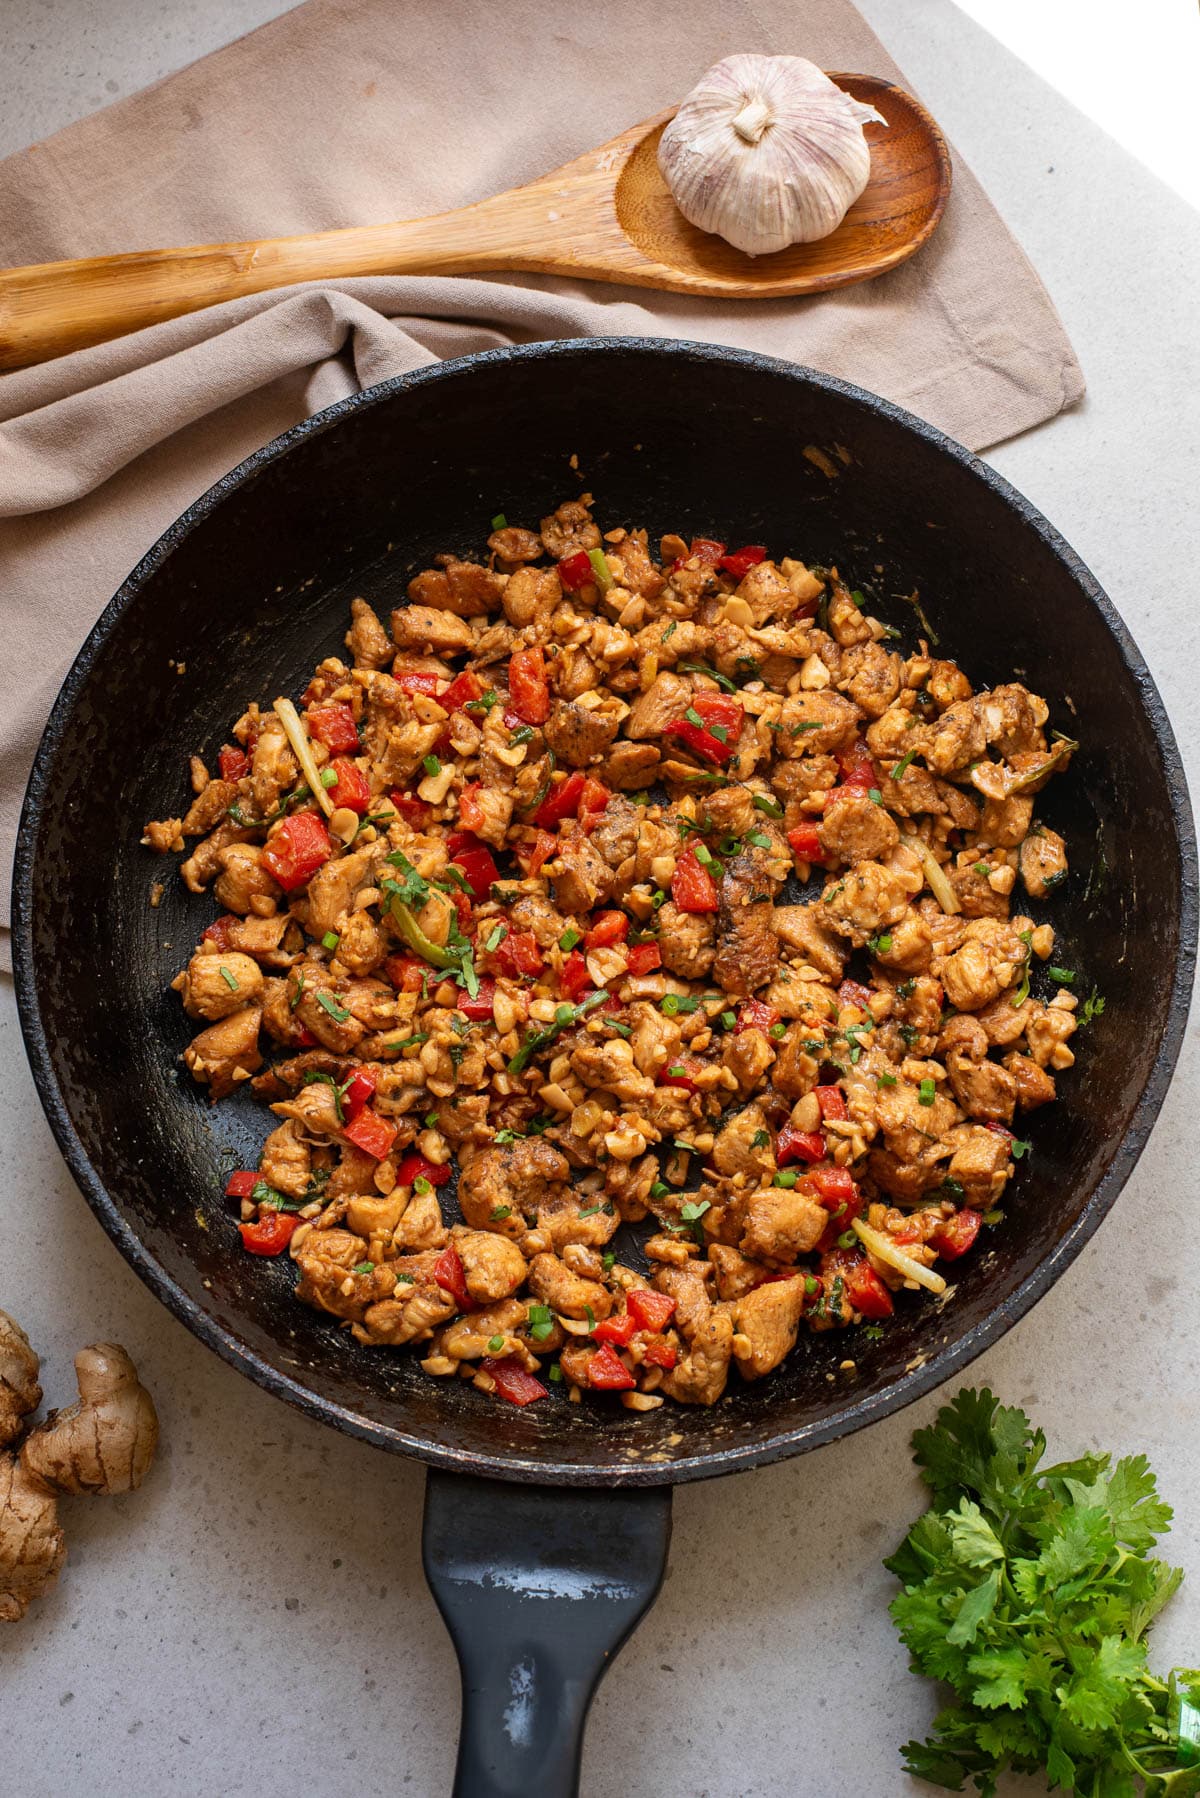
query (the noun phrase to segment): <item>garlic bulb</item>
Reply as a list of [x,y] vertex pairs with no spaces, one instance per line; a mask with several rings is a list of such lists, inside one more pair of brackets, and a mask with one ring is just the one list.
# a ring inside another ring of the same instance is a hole
[[658,155],[660,168],[679,209],[693,226],[719,235],[752,257],[821,238],[834,231],[868,182],[871,154],[862,129],[866,121],[886,122],[875,109],[851,98],[806,58],[745,53],[728,56],[711,68],[686,98],[662,135]]

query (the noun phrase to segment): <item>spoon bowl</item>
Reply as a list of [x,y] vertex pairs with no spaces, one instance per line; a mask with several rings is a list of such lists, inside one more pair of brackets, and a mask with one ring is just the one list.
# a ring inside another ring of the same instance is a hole
[[209,306],[294,283],[376,275],[529,272],[731,299],[768,299],[809,294],[872,279],[920,250],[941,219],[952,181],[949,149],[935,121],[913,97],[891,82],[868,76],[834,73],[834,82],[881,113],[887,125],[866,124],[872,167],[867,187],[836,230],[823,239],[756,258],[689,224],[676,207],[657,163],[658,142],[675,108],[646,120],[534,182],[450,212],[425,218],[265,240],[143,251],[0,271],[0,370],[26,366]]

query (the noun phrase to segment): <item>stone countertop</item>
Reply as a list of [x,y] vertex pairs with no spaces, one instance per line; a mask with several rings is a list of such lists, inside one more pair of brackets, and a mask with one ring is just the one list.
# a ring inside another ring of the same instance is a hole
[[[449,1791],[458,1717],[457,1666],[419,1569],[423,1471],[308,1422],[234,1374],[173,1321],[128,1270],[81,1201],[44,1124],[22,1050],[10,983],[0,988],[0,1293],[42,1351],[49,1402],[71,1397],[70,1354],[87,1339],[114,1334],[127,1344],[160,1402],[164,1448],[150,1484],[133,1498],[68,1502],[69,1565],[54,1594],[0,1638],[5,1784],[26,1798],[109,1791],[289,1798],[299,1783],[324,1795],[401,1792],[432,1798]],[[1045,279],[1082,359],[1090,390],[1081,408],[993,452],[990,461],[1042,508],[1089,563],[1127,620],[1162,689],[1193,778],[1200,763],[1200,728],[1191,716],[1200,646],[1188,533],[1200,484],[1199,217],[945,0],[863,0],[865,13],[974,169]],[[677,1492],[671,1566],[661,1598],[607,1677],[594,1706],[584,1760],[584,1798],[825,1798],[834,1791],[879,1798],[925,1790],[900,1773],[897,1746],[931,1720],[936,1696],[910,1675],[884,1609],[894,1585],[879,1563],[922,1503],[907,1455],[908,1433],[937,1409],[936,1396],[865,1433],[788,1464]],[[1200,1318],[1200,1236],[1192,1225],[1190,1117],[1200,1105],[1200,1065],[1192,1029],[1159,1124],[1113,1216],[1036,1311],[972,1367],[970,1378],[1031,1409],[1062,1455],[1098,1446],[1148,1451],[1181,1515],[1165,1551],[1200,1581],[1200,1432],[1195,1331]],[[0,61],[19,78],[0,149],[14,149],[284,10],[275,0],[218,0],[198,12],[173,0],[115,0],[103,10],[12,0],[0,16]],[[1188,1585],[1155,1631],[1155,1665],[1197,1660],[1197,1603]],[[1005,1798],[1041,1787],[1011,1780]]]

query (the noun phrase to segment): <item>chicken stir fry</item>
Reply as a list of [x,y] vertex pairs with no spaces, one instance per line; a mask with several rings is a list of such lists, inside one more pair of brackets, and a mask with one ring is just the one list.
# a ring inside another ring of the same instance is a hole
[[[717,1402],[732,1374],[757,1381],[785,1360],[801,1331],[880,1326],[902,1290],[934,1292],[991,1221],[1021,1152],[1017,1117],[1052,1100],[1078,1023],[1070,971],[1049,967],[1055,931],[1025,912],[1067,876],[1064,840],[1037,817],[1037,796],[1076,746],[1047,732],[1047,704],[1015,682],[976,693],[963,670],[920,645],[909,655],[833,570],[682,537],[597,528],[586,494],[529,529],[494,520],[485,563],[440,556],[386,623],[356,598],[344,658],[323,661],[300,701],[248,706],[212,772],[195,757],[187,814],[147,824],[144,842],[160,854],[183,849],[182,880],[221,906],[174,985],[199,1030],[182,1059],[216,1102],[248,1082],[276,1117],[257,1168],[231,1176],[246,1250],[293,1259],[299,1296],[371,1346],[415,1345],[425,1369],[525,1405],[558,1381],[572,1396],[614,1390],[630,1409]],[[636,1223],[641,1249],[617,1252],[615,1232]]]

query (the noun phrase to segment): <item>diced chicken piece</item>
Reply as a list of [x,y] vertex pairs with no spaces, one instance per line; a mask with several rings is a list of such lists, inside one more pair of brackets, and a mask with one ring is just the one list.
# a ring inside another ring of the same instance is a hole
[[299,779],[299,767],[280,719],[274,712],[264,715],[251,760],[251,787],[258,814],[264,817],[275,811],[284,793],[290,791]]
[[404,1210],[400,1220],[393,1233],[393,1248],[421,1251],[441,1248],[446,1241],[447,1233],[436,1192],[432,1190],[427,1193],[414,1195]]
[[739,1250],[726,1244],[714,1243],[709,1246],[708,1253],[709,1260],[714,1269],[717,1294],[720,1299],[728,1301],[742,1296],[762,1284],[768,1276],[768,1272],[759,1261],[750,1259]]
[[957,664],[951,661],[934,659],[929,665],[929,671],[924,683],[926,690],[934,700],[940,711],[945,711],[954,704],[972,698],[973,690],[970,681]]
[[998,1201],[1011,1170],[1007,1138],[980,1125],[961,1125],[948,1134],[954,1150],[946,1171],[947,1178],[958,1181],[964,1190],[964,1204],[984,1212]]
[[748,851],[740,853],[725,865],[719,888],[718,945],[712,970],[715,981],[729,994],[746,998],[774,977],[779,963],[779,944],[773,926],[774,883],[762,867],[766,852]]
[[374,670],[386,668],[394,657],[394,645],[376,613],[365,599],[358,597],[351,601],[351,626],[344,639],[346,647],[350,650],[355,667]]
[[650,743],[616,742],[598,773],[604,784],[613,789],[621,791],[636,791],[653,784],[661,758],[660,750]]
[[144,833],[141,840],[144,845],[159,854],[182,851],[185,845],[182,827],[182,818],[167,818],[162,820],[148,822],[144,827]]
[[337,960],[352,975],[365,977],[373,973],[390,952],[392,945],[385,930],[368,910],[351,912],[340,928]]
[[518,564],[532,562],[540,559],[543,553],[543,545],[537,533],[521,527],[504,526],[492,533],[487,540],[489,549],[505,564]]
[[1045,825],[1039,825],[1024,838],[1019,851],[1019,869],[1024,886],[1031,897],[1043,898],[1063,881],[1068,870],[1065,842],[1061,835]]
[[937,774],[949,775],[967,767],[969,763],[979,760],[986,752],[987,743],[985,727],[978,700],[971,699],[953,703],[941,716],[925,749],[925,756],[930,768]]
[[556,699],[544,728],[545,740],[561,763],[580,769],[601,758],[616,736],[618,720],[611,712],[588,708],[572,701]]
[[1004,1065],[1015,1079],[1017,1091],[1017,1104],[1023,1110],[1030,1110],[1052,1101],[1056,1095],[1056,1085],[1053,1077],[1031,1059],[1016,1052],[1012,1052],[1004,1058]]
[[1036,1013],[1033,1001],[1027,1000],[1019,1007],[1014,1007],[1011,995],[1005,994],[975,1014],[986,1035],[990,1047],[1008,1047],[1017,1042],[1025,1033],[1026,1027]]
[[725,1175],[743,1174],[752,1181],[768,1178],[775,1172],[774,1137],[761,1106],[756,1102],[744,1108],[725,1124],[716,1138],[712,1153],[712,1162],[718,1173]]
[[798,1185],[792,1189],[768,1187],[753,1192],[747,1197],[742,1210],[744,1232],[739,1245],[744,1254],[761,1261],[788,1263],[816,1248],[829,1223],[829,1213],[812,1195]]
[[[227,819],[218,825],[212,833],[195,846],[191,854],[180,865],[179,872],[188,890],[194,893],[203,893],[221,870],[224,850],[235,844],[244,844],[248,832]],[[222,903],[230,910],[236,909],[223,898]]]
[[988,876],[992,870],[986,861],[981,862],[979,850],[972,850],[961,865],[946,869],[947,876],[961,907],[961,915],[968,920],[984,917],[1007,918],[1009,910],[1008,896],[991,886]]
[[799,1274],[789,1279],[760,1286],[734,1302],[734,1321],[736,1333],[733,1340],[733,1351],[739,1371],[747,1381],[761,1378],[778,1366],[795,1345],[805,1300],[805,1275]]
[[903,918],[889,928],[890,947],[876,938],[875,956],[884,967],[902,975],[922,973],[929,968],[933,948],[932,937],[928,924],[919,913],[909,910]]
[[957,1102],[970,1118],[1008,1123],[1012,1119],[1017,1099],[1017,1082],[1013,1074],[996,1062],[987,1059],[976,1060],[963,1050],[953,1050],[946,1056],[946,1068]]
[[517,1344],[510,1341],[501,1350],[489,1349],[489,1344],[497,1337],[514,1338],[527,1322],[528,1308],[526,1302],[506,1296],[484,1310],[460,1317],[439,1332],[434,1345],[434,1353],[443,1354],[457,1361],[480,1359],[486,1355],[511,1353]]
[[505,585],[502,601],[505,618],[520,630],[530,626],[547,626],[562,602],[561,584],[556,570],[523,567],[516,570]]
[[[285,942],[292,921],[285,911],[268,917],[261,917],[252,914],[231,919],[225,930],[225,940],[232,951],[250,956],[266,967],[287,967],[293,957]],[[299,936],[293,925],[293,934]]]
[[776,1059],[775,1046],[765,1033],[756,1029],[748,1029],[725,1037],[722,1047],[721,1056],[723,1066],[731,1071],[737,1080],[739,1096],[744,1097],[758,1088],[768,1070]]
[[548,554],[558,561],[582,550],[600,547],[601,538],[599,529],[592,520],[587,498],[566,501],[540,522],[541,539]]
[[528,1282],[534,1295],[561,1315],[585,1320],[589,1309],[596,1320],[609,1317],[613,1304],[612,1295],[600,1282],[577,1275],[558,1256],[542,1253],[535,1256],[529,1265]]
[[262,860],[262,846],[244,842],[229,842],[217,852],[217,861],[221,871],[216,882],[215,895],[219,903],[228,911],[244,915],[274,912],[282,893]]
[[262,1015],[261,1008],[253,1005],[244,1007],[200,1032],[183,1052],[183,1059],[189,1071],[198,1082],[208,1085],[213,1103],[225,1097],[260,1068],[263,1060],[258,1044]]
[[827,854],[847,863],[883,860],[899,842],[899,829],[889,812],[867,795],[850,787],[840,791],[824,812],[818,827],[818,836]]
[[581,830],[560,841],[558,853],[559,870],[552,876],[556,903],[565,912],[576,914],[589,912],[613,893],[613,873]]
[[428,654],[445,655],[467,652],[474,646],[474,635],[468,623],[454,613],[425,605],[411,604],[392,612],[391,621],[392,637],[399,650]]
[[644,532],[626,534],[614,547],[606,550],[614,578],[620,586],[647,599],[657,598],[666,584],[665,577],[655,566],[649,554]]
[[829,926],[859,947],[865,946],[869,938],[899,923],[907,911],[909,894],[905,883],[895,871],[875,861],[867,860],[854,865],[825,888],[820,904]]
[[629,715],[625,722],[625,734],[630,740],[638,741],[661,736],[667,727],[681,720],[693,697],[693,686],[691,681],[669,672],[659,673],[650,688],[633,702]]
[[[488,1147],[463,1158],[457,1195],[465,1221],[476,1230],[490,1230],[520,1241],[540,1207],[565,1190],[571,1167],[560,1151],[540,1137],[532,1137],[505,1147]],[[457,1105],[445,1111],[443,1121],[450,1112],[459,1110]]]
[[681,912],[673,901],[668,901],[659,912],[658,939],[664,967],[679,978],[702,980],[711,970],[716,950],[716,918],[711,914]]
[[754,625],[761,626],[776,618],[790,618],[796,609],[796,599],[791,587],[773,561],[765,560],[749,568],[736,589],[736,597],[750,607]]
[[190,1017],[215,1021],[226,1017],[246,1004],[259,1001],[263,987],[262,970],[250,957],[236,952],[208,953],[206,945],[193,955],[186,970],[171,984],[180,991],[185,1011]]
[[714,1309],[692,1339],[685,1354],[678,1361],[675,1368],[666,1373],[659,1389],[678,1402],[688,1404],[712,1405],[721,1397],[727,1381],[733,1342],[733,1324],[727,1311]]
[[774,737],[778,752],[782,757],[793,759],[809,756],[830,754],[848,747],[855,739],[859,726],[859,712],[853,702],[840,694],[828,690],[802,691],[785,699],[780,714],[781,731]]
[[238,797],[237,784],[231,781],[214,779],[208,782],[192,803],[182,822],[182,829],[185,836],[204,835],[213,829],[225,815],[230,804]]
[[312,1178],[312,1146],[305,1140],[296,1121],[289,1119],[280,1124],[267,1138],[261,1153],[259,1168],[262,1180],[272,1189],[294,1199],[300,1199],[308,1193]]
[[653,1082],[636,1067],[634,1048],[631,1042],[619,1037],[604,1042],[586,1035],[572,1051],[570,1059],[572,1069],[586,1085],[596,1090],[609,1092],[624,1105],[647,1101],[653,1092]]
[[895,652],[886,650],[880,642],[868,641],[845,650],[841,659],[839,689],[869,718],[878,719],[894,701],[900,689],[901,659]]
[[979,701],[988,740],[1003,757],[1010,758],[1017,754],[1045,750],[1045,740],[1041,728],[1048,718],[1048,708],[1044,700],[1031,694],[1020,684],[1009,682],[981,695]]
[[617,872],[637,853],[642,817],[642,808],[619,796],[615,796],[609,802],[595,827],[590,831],[589,840],[593,848],[611,870]]
[[313,1076],[289,1098],[275,1102],[270,1109],[283,1120],[294,1121],[307,1136],[319,1138],[337,1138],[340,1134],[342,1124],[334,1076],[329,1075],[319,1078]]
[[786,1035],[777,1045],[776,1059],[771,1078],[771,1087],[785,1097],[793,1099],[802,1097],[816,1087],[819,1071],[819,1059],[803,1044],[821,1039],[810,1036],[804,1022],[790,1024]]
[[772,917],[772,925],[783,947],[799,955],[828,980],[838,982],[841,978],[848,951],[844,942],[834,934],[823,921],[814,904],[774,906]]
[[390,1266],[380,1266],[358,1275],[352,1270],[362,1262],[366,1246],[363,1239],[345,1229],[310,1230],[294,1256],[300,1275],[296,1296],[320,1310],[343,1319],[362,1319],[367,1307],[391,1295],[396,1283],[396,1275]]
[[474,797],[481,819],[473,828],[476,835],[494,847],[501,848],[505,847],[506,834],[514,810],[514,801],[511,791],[501,787],[482,786]]
[[463,1263],[466,1287],[476,1304],[485,1305],[508,1298],[517,1291],[525,1279],[527,1262],[513,1241],[492,1231],[456,1229],[452,1232],[452,1240]]
[[943,984],[949,1004],[959,1011],[979,1011],[1015,983],[1028,958],[1028,952],[1017,933],[1007,922],[990,918],[981,918],[968,923],[962,945],[950,955],[934,955],[932,969]]
[[1025,1028],[1031,1058],[1040,1067],[1061,1070],[1074,1064],[1074,1054],[1066,1045],[1078,1027],[1077,1020],[1072,1011],[1056,1006],[1043,1007],[1035,1005]]
[[568,1189],[538,1207],[536,1231],[549,1245],[553,1253],[560,1255],[573,1244],[591,1248],[603,1248],[614,1234],[621,1220],[615,1205]]
[[490,569],[476,563],[447,559],[443,570],[427,570],[413,579],[408,586],[408,597],[419,607],[450,612],[462,618],[473,618],[494,610],[500,599],[502,583]]
[[1002,800],[988,800],[984,805],[976,826],[980,843],[1006,849],[1019,847],[1028,834],[1034,805],[1033,797],[1023,794],[1018,794]]
[[391,1194],[381,1195],[373,1188],[373,1174],[367,1177],[369,1190],[352,1194],[346,1207],[345,1220],[347,1227],[370,1243],[389,1244],[396,1229],[408,1208],[409,1196],[405,1188],[396,1187]]
[[355,894],[373,875],[377,853],[373,844],[334,857],[318,869],[309,882],[306,890],[307,922],[309,933],[319,940],[326,932],[335,930],[344,913],[348,911]]
[[919,1161],[931,1142],[939,1141],[959,1122],[960,1114],[956,1105],[936,1083],[931,1100],[927,1090],[923,1095],[920,1086],[904,1078],[898,1078],[895,1085],[880,1087],[876,1096],[876,1115],[886,1140],[886,1147],[902,1161]]

